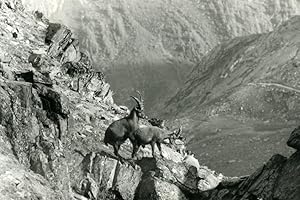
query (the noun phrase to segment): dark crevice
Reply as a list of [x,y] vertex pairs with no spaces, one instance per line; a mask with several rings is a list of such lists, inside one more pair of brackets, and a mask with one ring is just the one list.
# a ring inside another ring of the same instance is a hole
[[[140,193],[144,191],[140,191],[144,188],[142,188],[145,183],[145,182],[147,179],[151,179],[151,176],[152,178],[154,174],[159,173],[156,169],[157,169],[157,164],[155,158],[147,158],[145,157],[140,160],[136,161],[136,164],[141,167],[142,175],[142,176],[138,185],[135,192],[134,196],[134,200],[139,200],[140,198]],[[153,184],[153,188],[154,188],[154,183],[151,184]],[[153,189],[153,194],[155,192]]]
[[47,31],[45,39],[45,43],[49,45],[51,44],[52,40],[52,39],[57,32],[61,27],[61,24],[55,23],[49,23],[49,26],[47,27]]

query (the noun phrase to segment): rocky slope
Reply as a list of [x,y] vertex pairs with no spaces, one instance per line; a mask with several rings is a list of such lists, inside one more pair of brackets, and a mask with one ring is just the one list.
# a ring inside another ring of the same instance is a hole
[[[287,21],[270,33],[237,38],[227,42],[213,49],[193,70],[183,88],[171,99],[165,105],[166,116],[173,116],[183,123],[188,136],[192,137],[191,148],[200,153],[203,160],[228,172],[231,167],[244,164],[246,168],[240,172],[245,174],[249,167],[245,161],[257,159],[259,164],[270,156],[270,152],[289,152],[284,146],[274,145],[288,138],[287,134],[291,131],[289,127],[297,125],[299,118],[298,114],[299,110],[299,67],[300,17],[298,16]],[[206,144],[213,144],[219,153],[212,155],[206,155],[214,149],[206,150]],[[263,155],[257,155],[257,151],[264,152]],[[210,162],[217,159],[219,163]]]
[[[117,119],[126,115],[126,108],[117,106],[113,102],[111,90],[103,78],[103,74],[92,70],[91,62],[88,57],[80,51],[77,40],[72,37],[72,32],[63,25],[50,23],[39,14],[33,15],[24,11],[23,7],[18,0],[5,0],[0,2],[0,30],[1,34],[0,47],[0,91],[1,95],[0,122],[0,199],[28,199],[32,200],[45,199],[80,200],[123,199],[127,200],[150,199],[156,200],[173,199],[256,199],[260,198],[269,199],[275,198],[279,200],[296,200],[299,196],[299,129],[295,129],[287,143],[298,151],[289,158],[277,155],[270,160],[265,166],[249,177],[226,177],[202,166],[197,169],[191,165],[184,164],[182,155],[167,146],[163,146],[164,159],[152,159],[148,148],[139,152],[141,159],[137,161],[127,161],[122,165],[112,153],[112,148],[103,145],[103,135],[108,124]],[[123,144],[121,152],[122,156],[128,158],[131,150],[129,144]]]
[[147,111],[156,114],[158,105],[176,92],[183,85],[187,73],[197,64],[204,54],[221,42],[235,37],[270,31],[279,24],[294,15],[300,13],[300,5],[298,0],[234,0],[230,1],[216,0],[156,0],[152,1],[142,0],[127,1],[111,0],[102,1],[90,0],[75,0],[54,1],[46,0],[40,1],[32,0],[26,1],[27,8],[38,9],[47,13],[52,20],[59,20],[73,29],[82,42],[82,47],[89,52],[94,62],[98,64],[99,68],[109,70],[105,73],[114,90],[116,102],[129,105],[127,99],[128,94],[132,93],[135,88],[144,91]]

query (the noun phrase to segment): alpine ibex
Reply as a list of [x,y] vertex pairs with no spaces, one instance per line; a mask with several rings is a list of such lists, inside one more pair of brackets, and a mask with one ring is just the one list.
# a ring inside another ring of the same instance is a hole
[[135,131],[139,128],[139,119],[142,118],[147,118],[145,114],[144,113],[144,104],[141,96],[139,92],[140,97],[139,99],[133,96],[131,96],[136,102],[137,104],[131,111],[129,115],[114,122],[110,124],[105,133],[104,142],[108,147],[108,144],[112,145],[114,149],[114,154],[121,160],[123,159],[118,152],[120,148],[120,145],[124,143],[129,136],[129,134]]
[[130,134],[129,138],[133,146],[132,158],[134,158],[140,146],[145,146],[146,144],[150,144],[152,148],[152,156],[155,157],[155,144],[156,144],[160,152],[161,157],[163,157],[162,153],[161,144],[162,143],[168,143],[164,140],[169,139],[171,144],[172,144],[175,139],[179,137],[180,137],[181,127],[177,132],[175,131],[171,132],[157,127],[151,126],[144,126],[142,127],[141,127],[131,134]]

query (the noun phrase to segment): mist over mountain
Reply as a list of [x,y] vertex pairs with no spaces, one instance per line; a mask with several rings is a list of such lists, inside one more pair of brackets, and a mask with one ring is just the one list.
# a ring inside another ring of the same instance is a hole
[[144,93],[147,111],[157,115],[157,110],[162,103],[173,95],[184,83],[187,74],[201,59],[207,52],[220,43],[234,37],[270,31],[279,24],[299,12],[299,1],[295,0],[242,0],[227,1],[215,0],[156,0],[152,1],[140,0],[124,1],[110,0],[100,1],[92,0],[36,1],[25,1],[28,8],[34,10],[40,10],[45,13],[53,20],[62,22],[70,27],[82,42],[81,46],[87,51],[98,69],[106,71],[108,81],[110,82],[115,93],[116,102],[128,105],[128,95],[133,93],[137,89]]

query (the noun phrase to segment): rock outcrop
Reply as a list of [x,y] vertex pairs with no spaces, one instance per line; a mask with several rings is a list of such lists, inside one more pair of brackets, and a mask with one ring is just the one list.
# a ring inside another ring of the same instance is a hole
[[[299,165],[299,151],[287,159],[278,155],[274,157],[262,168],[248,178],[244,177],[237,178],[225,177],[203,166],[197,167],[182,163],[183,156],[167,146],[163,146],[163,153],[166,159],[153,159],[149,147],[139,150],[140,159],[136,161],[128,160],[121,164],[114,155],[112,148],[108,147],[103,144],[104,131],[111,122],[122,117],[127,114],[127,109],[113,104],[112,93],[104,78],[103,73],[95,71],[88,56],[81,52],[77,41],[73,36],[71,31],[63,25],[51,24],[36,15],[25,12],[19,1],[5,0],[1,1],[0,26],[1,37],[0,44],[0,101],[0,199],[28,199],[95,200],[108,199],[129,200],[148,199],[159,200],[178,199],[221,198],[224,193],[237,199],[257,197],[273,197],[279,199],[292,200],[299,196],[299,177],[297,169]],[[129,158],[131,153],[131,145],[125,142],[120,151],[123,157]],[[290,144],[297,144],[297,137],[292,138]]]
[[[69,179],[66,175],[68,171],[68,166],[66,160],[69,153],[66,146],[74,134],[81,134],[86,130],[91,131],[87,124],[74,132],[74,121],[82,117],[75,116],[74,110],[81,100],[81,96],[85,96],[95,102],[99,102],[106,101],[100,109],[109,110],[114,106],[110,90],[100,72],[93,71],[89,59],[79,51],[78,44],[72,37],[71,31],[62,25],[53,25],[36,18],[36,16],[25,12],[19,1],[1,1],[1,20],[0,25],[1,35],[0,80],[1,106],[0,113],[1,135],[1,186],[0,199],[69,199],[68,188]],[[93,121],[91,113],[79,111],[81,115],[83,112],[87,116],[82,116],[84,120]],[[64,69],[65,63],[72,63],[72,68]],[[77,88],[72,88],[73,82],[78,83]],[[100,120],[105,116],[97,116]],[[98,85],[92,88],[91,85]],[[87,100],[82,100],[87,104]]]
[[288,141],[287,140],[287,145],[297,150],[300,150],[300,127],[299,127],[295,129],[294,129]]

